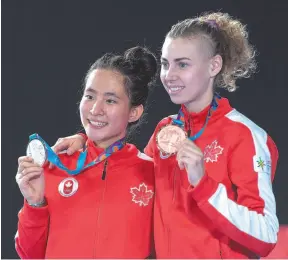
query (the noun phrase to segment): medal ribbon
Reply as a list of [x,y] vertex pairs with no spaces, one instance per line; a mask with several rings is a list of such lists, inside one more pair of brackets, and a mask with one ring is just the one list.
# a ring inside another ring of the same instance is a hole
[[83,152],[80,152],[80,154],[78,158],[77,163],[76,169],[72,170],[70,170],[62,164],[61,160],[58,156],[46,142],[37,134],[33,134],[29,136],[29,140],[38,139],[45,145],[45,148],[47,152],[47,160],[59,168],[65,171],[69,174],[72,175],[76,175],[80,173],[82,171],[97,164],[106,159],[110,156],[115,152],[121,150],[125,145],[125,138],[123,138],[117,141],[104,150],[97,158],[85,166],[84,165],[86,160],[87,154],[87,150],[85,147]]
[[[199,138],[203,133],[205,129],[212,114],[212,112],[216,110],[218,106],[217,100],[215,99],[221,99],[221,97],[219,94],[215,93],[207,116],[204,124],[202,128],[194,135],[188,138],[193,141]],[[182,128],[184,127],[185,123],[184,114],[181,108],[178,113],[177,119],[173,119],[173,124],[177,125]]]

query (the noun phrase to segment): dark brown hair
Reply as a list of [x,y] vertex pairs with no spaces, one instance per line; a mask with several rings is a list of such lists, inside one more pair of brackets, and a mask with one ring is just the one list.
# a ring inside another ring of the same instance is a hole
[[[144,110],[146,106],[150,88],[154,85],[156,79],[158,67],[157,62],[155,55],[146,48],[140,46],[136,46],[125,51],[123,55],[118,55],[111,53],[107,53],[95,61],[90,68],[87,73],[85,79],[85,85],[90,75],[94,70],[99,69],[111,70],[119,72],[124,78],[124,84],[126,92],[129,98],[131,108],[132,107],[136,107],[143,104]],[[132,133],[139,127],[143,121],[143,115],[138,121],[129,123],[127,131],[127,136],[132,137]]]

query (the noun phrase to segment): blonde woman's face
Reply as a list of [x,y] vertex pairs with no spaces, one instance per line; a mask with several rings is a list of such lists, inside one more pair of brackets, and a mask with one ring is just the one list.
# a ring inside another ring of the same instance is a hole
[[213,83],[214,77],[211,76],[211,59],[209,45],[199,38],[192,38],[188,39],[184,38],[180,38],[172,39],[168,37],[163,44],[161,62],[161,75],[160,73],[161,80],[173,103],[178,104],[184,104],[188,106],[192,102],[197,102],[205,98],[210,99],[213,94]]

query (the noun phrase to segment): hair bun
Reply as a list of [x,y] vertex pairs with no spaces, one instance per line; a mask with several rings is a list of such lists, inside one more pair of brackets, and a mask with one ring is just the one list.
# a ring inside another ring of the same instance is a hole
[[130,66],[131,72],[133,73],[137,73],[138,78],[142,81],[143,81],[143,85],[147,85],[152,81],[155,79],[157,71],[157,60],[153,53],[148,50],[148,49],[144,47],[136,46],[125,51],[124,56],[125,61],[127,61]]

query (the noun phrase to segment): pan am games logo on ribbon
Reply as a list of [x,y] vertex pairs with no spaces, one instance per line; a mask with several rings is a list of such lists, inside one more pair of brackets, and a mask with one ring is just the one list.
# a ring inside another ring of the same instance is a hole
[[150,200],[153,196],[154,193],[150,190],[148,190],[147,186],[143,183],[141,184],[140,184],[138,188],[136,187],[130,188],[130,192],[132,195],[132,201],[136,203],[137,204],[138,202],[140,206],[146,206],[148,205]]

